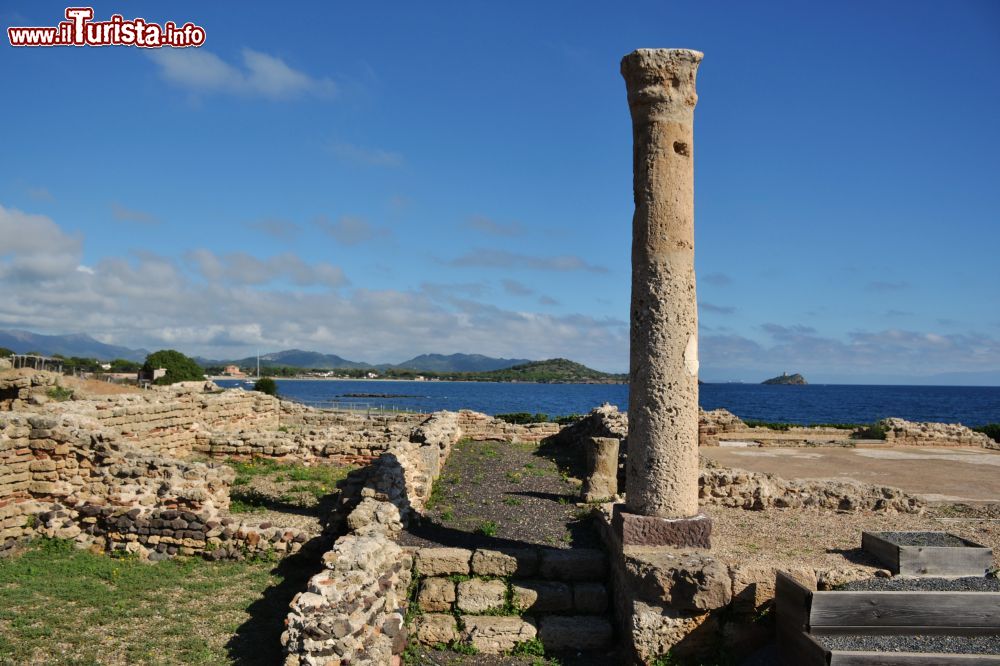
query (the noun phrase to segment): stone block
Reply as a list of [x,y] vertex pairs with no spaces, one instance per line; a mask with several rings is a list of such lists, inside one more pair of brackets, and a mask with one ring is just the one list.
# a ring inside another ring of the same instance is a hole
[[536,573],[538,566],[538,551],[534,549],[528,549],[494,550],[480,549],[475,551],[472,558],[472,572],[477,575],[492,576],[510,576],[527,577],[532,576]]
[[624,556],[625,583],[631,596],[659,605],[669,605],[678,610],[704,611],[722,607],[730,603],[732,592],[732,581],[728,567],[717,560],[703,553],[654,548],[650,549],[628,549]]
[[606,586],[601,583],[594,583],[582,582],[573,584],[573,605],[576,612],[588,614],[600,614],[606,612],[608,605],[608,596]]
[[472,579],[458,583],[456,608],[465,613],[479,613],[501,607],[505,604],[507,589],[506,583],[500,580],[488,580]]
[[421,575],[426,576],[466,575],[470,574],[470,565],[472,554],[470,550],[458,548],[422,548],[416,551],[415,559],[417,572]]
[[456,590],[454,582],[446,578],[425,578],[421,583],[417,601],[420,608],[426,612],[450,611],[456,599]]
[[539,570],[542,578],[567,581],[603,581],[607,574],[607,558],[603,551],[596,549],[573,548],[575,549],[549,549],[542,552]]
[[694,655],[704,655],[717,648],[720,639],[717,620],[709,613],[688,613],[645,603],[638,600],[634,602],[631,623],[632,643],[637,655],[643,663],[650,663],[662,656],[669,653],[679,658],[684,658]]
[[624,510],[624,505],[616,504],[612,522],[616,533],[624,546],[670,546],[680,548],[710,548],[710,542],[712,521],[703,513],[689,518],[663,518],[630,513]]
[[511,650],[519,643],[533,639],[537,636],[537,630],[534,624],[528,619],[517,617],[493,616],[465,616],[463,619],[465,627],[462,633],[462,639],[469,643],[485,654],[499,654]]
[[565,583],[549,581],[529,580],[512,581],[512,600],[514,607],[520,611],[526,611],[535,613],[544,612],[563,612],[571,610],[573,606],[573,597],[571,588]]
[[415,620],[415,635],[418,641],[427,645],[434,645],[440,643],[446,643],[460,639],[455,617],[449,614],[424,613]]
[[540,619],[540,624],[538,632],[539,638],[547,650],[598,650],[607,648],[611,645],[613,637],[612,625],[607,617],[591,616],[547,616]]

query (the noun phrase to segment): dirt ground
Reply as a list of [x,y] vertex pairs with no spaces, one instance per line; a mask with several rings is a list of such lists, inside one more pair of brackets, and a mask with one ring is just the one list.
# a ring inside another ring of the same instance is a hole
[[746,448],[702,447],[701,455],[726,467],[735,467],[757,472],[769,472],[787,479],[820,478],[853,479],[863,483],[893,486],[932,502],[1000,502],[1000,451],[962,447],[862,447]]

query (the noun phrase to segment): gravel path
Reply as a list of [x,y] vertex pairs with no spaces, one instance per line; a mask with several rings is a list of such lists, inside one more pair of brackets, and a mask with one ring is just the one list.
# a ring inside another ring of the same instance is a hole
[[986,636],[910,635],[832,635],[815,637],[827,649],[849,651],[902,652],[999,655],[1000,651],[1000,636],[994,635]]
[[400,544],[413,546],[490,547],[512,547],[535,545],[561,548],[578,547],[600,547],[600,541],[593,526],[588,506],[578,506],[579,482],[563,474],[554,460],[541,455],[536,444],[516,444],[500,441],[464,441],[456,444],[435,486],[423,520],[410,526],[399,538]]
[[477,654],[467,655],[447,650],[436,650],[426,647],[421,647],[409,655],[409,659],[406,663],[416,666],[608,666],[625,663],[615,653],[563,653],[555,654],[551,658],[532,656],[498,655]]
[[961,591],[984,592],[1000,592],[1000,580],[992,577],[937,578],[925,577],[915,578],[896,577],[892,578],[875,578],[850,582],[844,585],[841,589],[845,591]]
[[953,535],[943,532],[881,532],[878,536],[897,545],[902,546],[943,547],[966,547],[967,545],[963,540]]

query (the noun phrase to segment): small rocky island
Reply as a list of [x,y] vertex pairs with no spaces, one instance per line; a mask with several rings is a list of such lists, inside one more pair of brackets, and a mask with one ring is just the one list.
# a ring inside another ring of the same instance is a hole
[[790,375],[783,371],[782,375],[767,379],[761,383],[765,385],[807,385],[807,382],[801,374],[797,373]]

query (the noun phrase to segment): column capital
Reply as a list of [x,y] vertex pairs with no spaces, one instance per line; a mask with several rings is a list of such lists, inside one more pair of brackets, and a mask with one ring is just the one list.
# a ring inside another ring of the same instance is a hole
[[623,57],[621,64],[621,73],[626,82],[629,106],[633,108],[651,105],[659,103],[680,104],[693,108],[697,102],[696,85],[696,74],[703,57],[703,52],[686,49],[638,49]]

